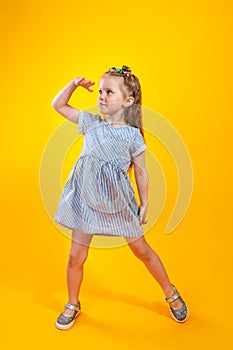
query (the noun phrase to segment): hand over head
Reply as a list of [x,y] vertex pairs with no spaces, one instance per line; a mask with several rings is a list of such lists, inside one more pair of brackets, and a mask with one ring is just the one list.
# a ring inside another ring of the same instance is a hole
[[90,80],[87,80],[83,77],[79,77],[74,79],[74,84],[77,86],[81,86],[86,89],[90,92],[91,92],[95,91],[89,87],[93,85],[96,83]]

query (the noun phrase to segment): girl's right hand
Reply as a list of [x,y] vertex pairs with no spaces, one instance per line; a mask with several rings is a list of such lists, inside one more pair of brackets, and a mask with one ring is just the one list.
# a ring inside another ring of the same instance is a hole
[[87,80],[83,77],[79,77],[74,79],[74,84],[77,86],[81,86],[86,89],[90,92],[91,92],[95,91],[89,87],[93,85],[96,83],[90,80]]
[[146,217],[147,209],[147,205],[140,205],[139,208],[139,221],[140,225],[148,223],[147,222]]

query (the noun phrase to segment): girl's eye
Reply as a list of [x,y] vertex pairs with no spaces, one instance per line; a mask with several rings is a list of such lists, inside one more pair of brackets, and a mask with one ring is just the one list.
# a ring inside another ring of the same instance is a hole
[[111,94],[113,92],[111,90],[107,90],[107,94]]
[[99,94],[103,93],[102,92],[102,90],[99,90]]

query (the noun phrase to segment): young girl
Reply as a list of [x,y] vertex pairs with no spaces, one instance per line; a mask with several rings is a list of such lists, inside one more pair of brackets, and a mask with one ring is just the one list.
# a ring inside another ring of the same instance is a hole
[[[69,120],[78,124],[79,132],[85,135],[83,148],[79,158],[75,164],[66,183],[56,212],[55,221],[66,227],[72,229],[72,240],[70,254],[67,269],[67,279],[69,300],[64,309],[56,321],[56,328],[61,329],[67,329],[72,326],[81,309],[79,298],[79,293],[83,276],[83,266],[88,254],[89,246],[94,234],[123,236],[136,257],[140,259],[161,287],[169,304],[172,316],[179,322],[185,322],[188,312],[185,303],[176,289],[170,282],[164,267],[160,259],[144,238],[142,225],[146,223],[146,216],[148,204],[148,176],[145,163],[145,147],[142,125],[141,100],[141,87],[138,79],[126,65],[119,69],[114,67],[105,72],[100,80],[99,87],[98,105],[100,112],[104,117],[78,110],[67,103],[77,87],[82,87],[93,93],[92,87],[95,83],[82,77],[76,78],[69,83],[54,99],[52,104],[56,111]],[[133,166],[140,202],[138,206],[130,179],[127,174],[128,169]]]

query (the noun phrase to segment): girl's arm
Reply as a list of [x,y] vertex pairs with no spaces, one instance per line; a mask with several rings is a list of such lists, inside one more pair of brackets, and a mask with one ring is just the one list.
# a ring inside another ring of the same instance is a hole
[[68,102],[71,96],[75,89],[79,86],[81,86],[86,89],[90,92],[94,92],[93,91],[90,87],[95,84],[95,83],[82,77],[79,77],[74,79],[59,92],[55,97],[52,102],[52,105],[56,111],[69,120],[78,124],[79,110],[69,105]]
[[148,194],[149,180],[145,162],[145,152],[142,152],[137,156],[133,159],[134,167],[134,174],[137,186],[139,196],[140,200],[140,211],[139,215],[140,219],[140,224],[145,224],[147,223],[146,219],[146,215],[148,204]]

